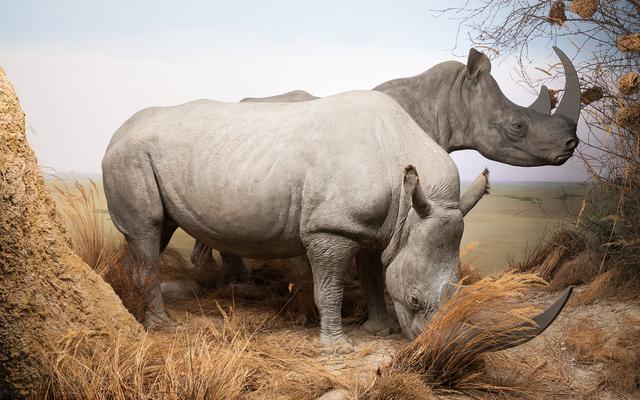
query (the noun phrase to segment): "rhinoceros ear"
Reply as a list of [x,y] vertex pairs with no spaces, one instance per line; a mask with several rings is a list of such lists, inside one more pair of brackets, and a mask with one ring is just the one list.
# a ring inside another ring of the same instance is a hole
[[429,214],[431,208],[429,202],[423,192],[420,185],[420,180],[414,165],[409,165],[405,167],[404,184],[404,190],[411,199],[412,206],[417,213],[422,218],[426,218]]
[[480,52],[473,48],[471,48],[469,52],[468,57],[466,69],[466,78],[472,81],[476,79],[480,71],[491,72],[491,63],[488,57],[484,53]]
[[489,170],[486,168],[465,191],[460,199],[459,207],[464,217],[477,203],[484,195],[489,193],[490,186],[489,183]]

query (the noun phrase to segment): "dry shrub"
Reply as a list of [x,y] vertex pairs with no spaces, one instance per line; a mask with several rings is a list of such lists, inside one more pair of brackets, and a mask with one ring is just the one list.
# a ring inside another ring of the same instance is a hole
[[[544,279],[550,282],[550,288],[557,290],[564,288],[560,284],[554,283],[554,279],[564,264],[582,252],[586,247],[586,240],[579,234],[575,232],[567,230],[562,230],[557,232],[547,241],[541,241],[531,254],[528,254],[522,262],[512,263],[509,267],[520,272],[534,273],[539,275]],[[580,277],[569,278],[566,271],[561,278],[564,280],[572,280],[576,281]],[[580,269],[574,269],[576,273],[580,273]]]
[[605,359],[606,355],[604,348],[607,336],[603,329],[587,318],[581,318],[569,327],[565,335],[565,342],[568,348],[571,350],[576,361],[583,363],[590,363],[596,361],[601,361]]
[[620,51],[627,52],[640,52],[640,33],[634,33],[619,37],[617,41],[617,46]]
[[566,20],[565,10],[565,6],[564,1],[560,0],[556,0],[552,5],[549,12],[547,19],[548,22],[555,25],[563,25]]
[[576,298],[577,303],[582,304],[589,304],[603,298],[609,298],[622,301],[631,300],[637,300],[640,292],[640,268],[629,266],[621,264],[611,266],[599,273],[587,287]]
[[599,386],[608,390],[619,391],[629,394],[640,392],[640,320],[626,319],[618,331],[609,327],[605,330],[587,318],[582,318],[570,326],[565,336],[567,346],[572,352],[576,360],[583,363],[604,363],[600,377]]
[[413,341],[399,351],[388,366],[382,371],[381,376],[372,386],[370,391],[375,392],[381,381],[392,382],[397,374],[417,374],[426,383],[434,388],[450,389],[478,394],[484,391],[505,391],[518,392],[525,389],[502,384],[484,370],[484,353],[510,341],[516,340],[514,334],[532,325],[531,319],[538,310],[531,306],[515,304],[516,300],[522,300],[526,292],[544,286],[544,281],[536,275],[507,273],[499,277],[488,277],[458,292],[447,302],[441,306],[423,332]]
[[59,344],[59,351],[51,355],[46,399],[128,399],[248,399],[281,398],[311,399],[340,384],[335,377],[309,357],[309,350],[301,345],[290,346],[274,345],[273,339],[263,342],[252,338],[251,334],[230,319],[226,319],[220,328],[205,318],[198,318],[173,335],[150,333],[135,343],[120,336],[113,339],[113,345],[106,349],[100,348],[90,331],[73,333]]
[[624,74],[618,79],[617,83],[617,87],[620,93],[624,95],[631,95],[638,91],[640,87],[640,74],[633,71],[631,71]]
[[585,19],[589,19],[594,15],[597,10],[598,6],[598,0],[572,0],[570,7],[571,11],[577,14],[581,17]]
[[600,385],[608,390],[619,391],[624,393],[640,395],[640,319],[628,319],[625,323],[622,333],[608,347],[608,358],[605,369],[603,371]]
[[640,102],[634,102],[629,105],[620,107],[617,112],[615,116],[615,120],[618,126],[631,130],[640,130]]
[[423,380],[421,375],[414,373],[404,373],[400,372],[390,375],[382,376],[370,390],[363,397],[364,400],[429,400],[438,399],[433,394],[431,389]]
[[552,292],[559,291],[569,286],[586,284],[592,281],[599,273],[600,262],[593,253],[584,250],[583,252],[559,265],[553,277],[550,281],[547,289]]
[[590,88],[585,89],[581,94],[581,101],[583,105],[588,105],[603,98],[603,93],[602,88],[595,86]]

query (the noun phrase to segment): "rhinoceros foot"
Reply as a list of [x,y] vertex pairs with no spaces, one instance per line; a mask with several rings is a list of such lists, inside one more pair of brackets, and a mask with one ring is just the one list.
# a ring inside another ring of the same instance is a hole
[[400,326],[394,319],[387,315],[388,316],[376,318],[370,318],[362,325],[362,329],[372,334],[379,336],[388,336],[394,333],[400,332]]
[[147,331],[158,331],[171,333],[175,332],[177,328],[177,324],[172,320],[165,314],[163,315],[149,314],[143,323],[143,325]]
[[320,344],[323,353],[328,354],[348,354],[354,352],[355,348],[351,342],[346,335],[342,334],[340,336],[334,337],[323,335],[320,336]]

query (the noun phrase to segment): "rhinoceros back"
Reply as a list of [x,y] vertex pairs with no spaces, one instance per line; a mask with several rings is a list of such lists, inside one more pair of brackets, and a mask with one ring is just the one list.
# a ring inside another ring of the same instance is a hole
[[390,221],[398,200],[403,167],[410,163],[416,165],[426,185],[451,186],[454,193],[444,195],[457,198],[457,172],[447,154],[425,134],[396,102],[385,94],[367,91],[345,93],[309,102],[289,103],[225,103],[201,100],[173,107],[146,109],[135,115],[117,131],[107,151],[104,164],[108,170],[128,159],[131,166],[144,161],[151,164],[166,213],[180,226],[195,237],[216,248],[245,257],[285,257],[299,254],[303,247],[301,239],[305,232],[329,230],[374,241],[380,239],[382,227]]

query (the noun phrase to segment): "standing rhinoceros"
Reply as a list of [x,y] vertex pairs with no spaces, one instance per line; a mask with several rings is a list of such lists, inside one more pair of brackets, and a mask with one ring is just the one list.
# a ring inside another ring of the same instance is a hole
[[[576,129],[580,108],[580,95],[578,79],[573,65],[563,52],[554,47],[563,65],[566,76],[565,92],[555,114],[550,115],[551,109],[548,89],[543,86],[537,100],[530,107],[521,107],[509,101],[501,91],[497,83],[490,74],[491,64],[486,55],[471,48],[467,64],[451,61],[438,64],[420,75],[388,81],[372,89],[386,94],[395,99],[421,128],[447,152],[473,148],[489,159],[518,166],[561,165],[571,157],[578,142]],[[280,95],[262,98],[245,98],[241,102],[298,102],[318,99],[307,92],[297,90]],[[221,252],[225,274],[229,281],[248,274],[242,260]],[[390,333],[389,318],[385,316],[368,320],[363,327],[373,333]],[[210,248],[197,241],[192,253],[193,262],[198,256],[204,256],[203,263],[213,269],[214,264]],[[384,300],[381,292],[376,299],[366,297],[370,316],[382,313],[373,309]],[[359,258],[368,258],[375,263],[379,256],[375,254],[360,254]]]
[[[122,125],[111,140],[102,163],[105,193],[113,222],[125,236],[133,256],[126,262],[138,286],[148,285],[150,312],[145,322],[146,326],[168,323],[157,278],[159,255],[178,226],[206,245],[236,256],[262,259],[294,257],[307,254],[313,273],[315,301],[321,316],[321,343],[349,347],[340,319],[343,274],[356,254],[369,252],[382,253],[386,267],[386,283],[405,333],[414,337],[440,303],[450,282],[457,282],[458,255],[464,215],[481,194],[459,197],[459,175],[452,160],[391,97],[378,92],[360,91],[332,96],[309,103],[228,103],[200,100],[173,107],[154,107],[140,111]],[[423,174],[419,181],[416,170]]]

